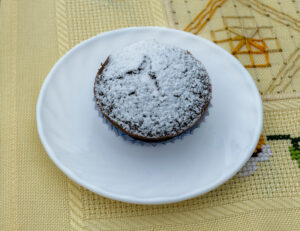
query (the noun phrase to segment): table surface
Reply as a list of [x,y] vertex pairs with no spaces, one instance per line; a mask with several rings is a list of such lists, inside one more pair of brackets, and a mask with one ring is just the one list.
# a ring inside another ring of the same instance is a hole
[[[295,0],[145,0],[54,0],[50,1],[18,0],[2,0],[0,8],[0,182],[0,230],[7,230],[255,230],[299,230],[300,222],[300,122],[300,2]],[[36,129],[35,108],[40,88],[47,74],[57,60],[76,44],[99,33],[123,27],[148,25],[171,27],[190,32],[213,41],[230,52],[245,66],[255,81],[263,99],[264,111],[264,126],[262,135],[253,156],[237,175],[220,187],[202,196],[176,204],[148,206],[128,204],[104,198],[81,187],[70,180],[51,162],[40,143]]]

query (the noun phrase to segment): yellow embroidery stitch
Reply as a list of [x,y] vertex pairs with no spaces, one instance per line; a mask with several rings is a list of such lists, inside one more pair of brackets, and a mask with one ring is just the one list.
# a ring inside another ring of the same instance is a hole
[[261,134],[260,138],[259,139],[258,143],[253,154],[253,156],[257,156],[258,153],[262,151],[262,145],[266,145],[263,135]]
[[184,30],[188,32],[191,32],[195,34],[198,34],[201,30],[207,23],[212,17],[217,9],[218,8],[222,6],[222,4],[227,0],[210,0],[207,4],[205,8],[194,18],[192,22],[188,24],[188,25]]
[[[224,28],[212,31],[211,30],[211,34],[212,40],[216,43],[223,43],[228,42],[230,46],[231,52],[238,60],[240,55],[249,54],[250,63],[243,65],[248,68],[261,67],[267,67],[271,66],[269,59],[269,52],[281,52],[282,50],[279,43],[277,37],[263,37],[262,35],[264,31],[268,30],[272,32],[272,26],[258,26],[260,27],[244,26],[249,24],[249,21],[253,23],[250,24],[255,24],[255,18],[252,16],[223,16]],[[265,63],[256,63],[255,59],[255,55],[264,55]],[[217,39],[217,34],[221,33],[226,31],[227,38]],[[276,47],[272,48],[269,48],[268,43],[269,45],[270,41],[275,41]],[[230,22],[234,22],[231,26]],[[234,42],[238,42],[235,46]]]

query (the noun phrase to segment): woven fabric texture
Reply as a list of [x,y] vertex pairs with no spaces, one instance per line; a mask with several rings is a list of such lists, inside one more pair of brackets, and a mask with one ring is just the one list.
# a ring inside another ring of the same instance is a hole
[[[299,1],[291,0],[153,0],[54,0],[50,1],[18,0],[2,0],[0,8],[0,188],[0,230],[163,230],[300,230],[300,137],[300,38]],[[222,186],[200,197],[174,204],[150,206],[128,204],[104,198],[85,189],[70,180],[59,171],[47,156],[38,138],[35,119],[35,107],[40,87],[47,74],[56,61],[72,47],[82,41],[101,32],[124,27],[147,25],[168,26],[187,31],[214,41],[237,57],[252,75],[262,95],[264,106],[264,126],[262,135],[256,151],[247,166],[238,174]]]

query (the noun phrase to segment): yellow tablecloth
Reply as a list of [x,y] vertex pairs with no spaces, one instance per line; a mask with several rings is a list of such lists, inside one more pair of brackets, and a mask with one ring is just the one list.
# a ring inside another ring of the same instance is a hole
[[[20,0],[2,0],[0,10],[0,180],[0,230],[160,230],[300,230],[300,55],[300,40],[299,1],[291,0],[149,0],[54,0],[50,1]],[[185,30],[214,41],[237,57],[252,75],[262,95],[264,106],[264,130],[256,151],[245,167],[232,179],[217,189],[195,199],[169,205],[149,206],[126,204],[101,197],[79,186],[71,181],[50,161],[39,140],[36,129],[35,107],[40,87],[47,74],[58,58],[79,42],[101,32],[122,27],[145,25],[167,26]]]

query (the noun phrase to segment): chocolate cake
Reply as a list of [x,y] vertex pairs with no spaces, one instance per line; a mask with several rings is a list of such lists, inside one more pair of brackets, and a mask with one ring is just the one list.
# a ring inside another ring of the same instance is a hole
[[101,66],[95,79],[94,90],[95,99],[100,110],[111,123],[123,132],[137,139],[148,141],[160,141],[172,138],[185,132],[198,122],[210,103],[211,95],[211,86],[208,74],[202,63],[192,56],[190,52],[177,47],[160,43],[154,40],[145,40],[131,45],[112,53]]

